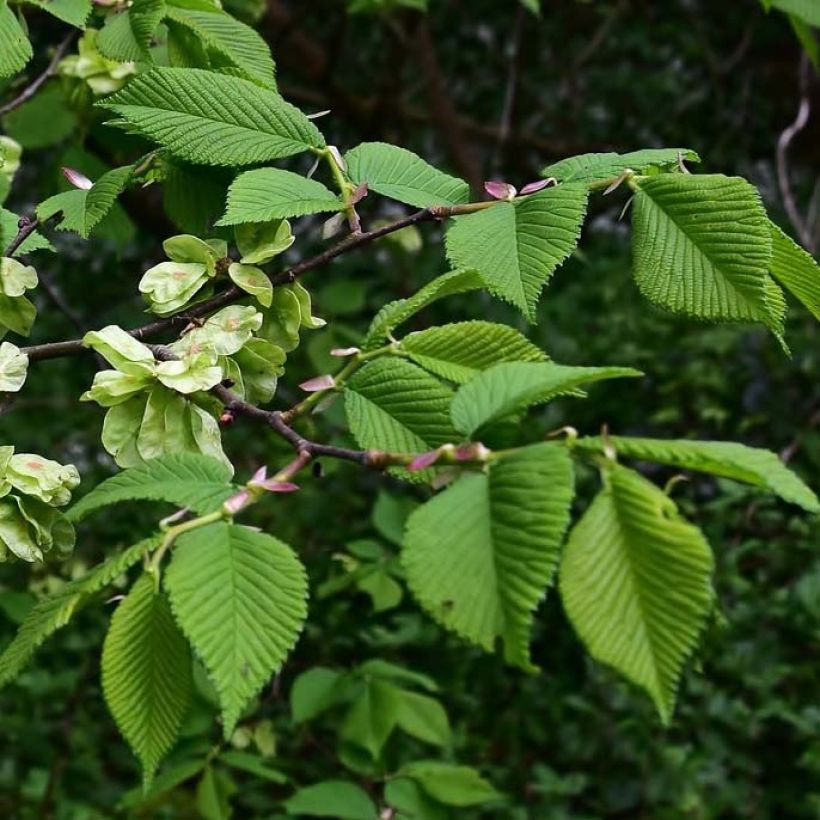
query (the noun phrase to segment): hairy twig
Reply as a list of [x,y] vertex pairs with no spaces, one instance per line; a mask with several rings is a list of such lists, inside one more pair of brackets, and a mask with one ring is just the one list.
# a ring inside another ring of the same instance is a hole
[[56,72],[58,66],[79,33],[75,29],[58,45],[52,59],[46,69],[16,97],[4,105],[0,107],[0,116],[4,116],[31,99],[37,92]]

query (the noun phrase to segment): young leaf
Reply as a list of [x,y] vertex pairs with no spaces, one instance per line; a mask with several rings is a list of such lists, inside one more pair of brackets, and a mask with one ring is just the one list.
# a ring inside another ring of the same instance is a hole
[[594,658],[610,665],[650,694],[664,723],[670,722],[677,687],[684,662],[693,652],[713,603],[711,580],[714,559],[701,531],[681,518],[673,501],[639,474],[622,467],[614,467],[607,473],[605,489],[598,495],[569,536],[560,569],[560,593],[570,621]]
[[262,168],[242,173],[230,187],[226,212],[218,225],[235,225],[247,223],[259,223],[309,214],[336,211],[342,207],[341,201],[332,192],[319,182],[288,171],[274,168]]
[[[608,441],[618,455],[717,475],[768,489],[787,501],[797,504],[809,512],[820,513],[820,504],[814,492],[772,452],[731,442],[676,440],[663,440],[612,436]],[[580,438],[575,444],[581,450],[597,452],[603,451],[604,443],[601,438]]]
[[406,764],[400,768],[397,774],[415,780],[429,796],[446,805],[461,807],[473,806],[502,799],[502,795],[474,769],[464,766],[425,760]]
[[671,174],[648,177],[640,181],[635,197],[633,227],[634,274],[640,290],[650,301],[669,310],[703,319],[749,321],[759,321],[770,326],[776,323],[776,314],[768,296],[767,279],[772,243],[768,221],[756,190],[744,179],[715,175]]
[[97,36],[96,44],[101,54],[113,60],[122,62],[150,60],[150,44],[156,30],[166,12],[165,0],[134,0],[129,7],[120,13],[108,17],[104,26]]
[[274,63],[267,43],[254,29],[225,12],[215,7],[205,8],[196,8],[188,4],[171,4],[167,11],[167,19],[191,32],[201,44],[216,52],[236,67],[249,79],[274,89],[276,85]]
[[299,816],[336,818],[338,820],[377,820],[378,816],[376,808],[367,793],[359,786],[348,781],[330,780],[302,788],[284,803],[289,815]]
[[119,502],[133,500],[156,500],[169,502],[181,507],[187,507],[202,514],[215,510],[236,491],[230,483],[231,472],[223,462],[203,455],[191,453],[177,453],[150,460],[145,465],[129,469],[102,482],[68,511],[70,521],[77,522],[98,509]]
[[166,596],[156,588],[156,578],[143,573],[114,614],[103,646],[102,657],[102,681],[104,697],[119,729],[142,764],[144,785],[148,788],[159,764],[175,742],[190,699],[192,685],[190,652],[187,642],[174,621]]
[[414,512],[408,521],[402,558],[409,587],[424,608],[438,623],[492,652],[497,637],[503,638],[505,659],[527,670],[534,669],[529,656],[529,633],[535,609],[552,580],[574,493],[572,461],[562,445],[543,443],[526,448],[492,463],[487,473],[469,473]]
[[779,10],[796,16],[808,24],[814,26],[820,26],[820,8],[814,0],[771,0],[771,6]]
[[653,167],[669,170],[674,169],[681,159],[692,162],[700,162],[700,158],[696,152],[690,149],[669,148],[667,149],[644,149],[622,154],[613,152],[589,153],[567,158],[544,168],[541,173],[546,178],[552,177],[561,182],[580,182],[587,183],[619,177],[628,169],[640,174]]
[[[405,361],[377,359],[359,370],[348,383],[345,393],[345,408],[350,428],[360,447],[410,454],[426,452],[448,442],[455,442],[458,437],[450,421],[449,408],[453,396],[452,391],[421,369]],[[425,480],[429,471],[415,474]]]
[[88,597],[106,586],[135,564],[149,551],[157,546],[162,536],[153,536],[134,545],[100,565],[83,578],[72,582],[35,605],[29,612],[15,637],[0,656],[0,688],[16,677],[40,645],[56,631],[66,625],[75,612],[84,604]]
[[544,362],[548,356],[517,331],[505,325],[482,321],[469,321],[430,328],[407,335],[400,342],[398,349],[408,354],[413,361],[430,372],[445,379],[462,384],[493,365],[505,362],[523,361]]
[[390,807],[398,812],[396,816],[402,820],[406,818],[430,820],[449,820],[450,816],[448,809],[443,805],[429,797],[415,780],[405,777],[393,777],[385,784],[384,799]]
[[78,28],[84,28],[92,9],[92,0],[28,0],[30,2],[68,24]]
[[157,142],[175,156],[197,164],[232,166],[252,165],[322,147],[326,144],[321,134],[305,115],[274,92],[243,79],[197,69],[158,68],[139,75],[123,89],[99,103],[120,115],[140,133]]
[[385,143],[375,142],[361,144],[344,155],[350,179],[358,185],[366,183],[370,190],[415,207],[424,208],[437,205],[452,206],[469,202],[470,192],[468,183],[462,180],[443,173],[413,153],[401,147]]
[[10,77],[25,67],[33,55],[32,47],[17,18],[6,0],[0,0],[0,77]]
[[772,253],[770,273],[776,279],[811,312],[816,319],[820,320],[820,267],[811,255],[798,245],[776,225],[770,223],[772,238]]
[[165,583],[176,619],[204,664],[219,694],[226,739],[230,737],[243,709],[269,678],[278,670],[297,639],[306,616],[307,581],[304,568],[289,547],[271,536],[242,527],[219,523],[187,533],[179,538],[171,563],[165,575]]
[[260,779],[279,784],[284,784],[288,782],[288,777],[278,770],[271,767],[261,758],[253,754],[236,751],[226,751],[219,755],[219,761],[235,769],[251,774]]
[[511,413],[571,392],[586,384],[608,379],[643,376],[641,372],[631,368],[609,367],[576,367],[559,365],[552,362],[515,362],[498,364],[481,373],[458,389],[451,407],[451,416],[456,430],[470,437],[484,425]]
[[549,188],[513,202],[501,202],[478,212],[456,218],[446,237],[447,255],[454,266],[475,269],[480,273],[490,291],[519,308],[530,321],[534,321],[536,304],[543,287],[557,267],[564,262],[576,247],[585,215],[588,193],[585,185],[566,184]]
[[455,270],[444,274],[431,281],[412,296],[391,302],[382,307],[372,321],[364,341],[364,349],[369,350],[376,348],[383,344],[385,337],[399,326],[424,308],[438,300],[447,296],[465,293],[483,288],[486,284],[476,270]]
[[314,667],[300,675],[294,682],[290,695],[290,702],[293,722],[298,724],[309,720],[340,702],[346,693],[342,684],[344,676],[335,670],[323,667]]

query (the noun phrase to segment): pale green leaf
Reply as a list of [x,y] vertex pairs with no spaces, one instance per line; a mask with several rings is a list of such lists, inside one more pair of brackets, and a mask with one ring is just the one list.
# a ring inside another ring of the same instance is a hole
[[158,143],[175,156],[199,164],[233,166],[250,165],[288,156],[324,146],[324,139],[313,123],[299,110],[285,101],[276,93],[243,79],[197,69],[158,68],[138,76],[123,89],[99,103],[120,115],[139,132]]
[[654,167],[670,171],[677,167],[681,158],[690,162],[700,162],[700,158],[696,152],[690,149],[676,148],[667,149],[643,149],[621,154],[613,152],[589,153],[571,157],[545,167],[541,173],[546,178],[552,177],[561,182],[577,182],[590,183],[619,177],[628,169],[640,174]]
[[772,243],[768,221],[756,190],[743,179],[718,175],[671,174],[648,177],[640,181],[634,202],[633,233],[634,273],[641,292],[652,302],[671,311],[703,319],[746,321],[759,321],[772,326],[777,322],[767,296],[767,277]]
[[341,201],[332,192],[319,182],[285,170],[273,168],[262,168],[242,173],[230,187],[226,212],[218,225],[237,225],[245,223],[258,223],[317,213],[336,211],[342,207]]
[[201,44],[216,52],[242,72],[247,78],[263,84],[271,88],[275,88],[275,68],[269,47],[261,35],[249,26],[217,8],[195,8],[186,4],[175,4],[168,7],[167,19],[191,32]]
[[820,26],[820,5],[814,0],[771,0],[771,6],[781,11],[794,15],[810,25],[815,26]]
[[552,580],[564,531],[567,527],[574,490],[571,459],[563,446],[544,442],[521,450],[492,463],[487,473],[468,473],[409,516],[402,558],[409,587],[424,608],[438,623],[492,652],[497,638],[503,639],[506,661],[532,670],[529,654],[529,636],[534,611]]
[[28,367],[28,356],[20,351],[19,347],[7,342],[1,342],[0,347],[0,392],[18,392],[25,383]]
[[114,613],[102,650],[102,683],[105,700],[122,734],[142,764],[144,786],[149,786],[159,764],[174,744],[189,702],[192,688],[190,651],[187,642],[175,623],[165,595],[157,589],[157,578],[148,574],[143,574]]
[[271,536],[242,527],[220,523],[186,533],[178,540],[171,563],[165,575],[165,583],[176,619],[204,664],[218,692],[222,709],[224,736],[229,739],[243,709],[277,671],[296,642],[306,616],[307,581],[304,568],[290,548]]
[[0,0],[0,77],[9,77],[21,70],[31,59],[33,55],[31,44],[6,0]]
[[535,317],[535,307],[543,287],[559,265],[563,263],[576,247],[586,212],[588,193],[585,185],[565,184],[546,189],[513,202],[500,202],[476,213],[457,217],[446,235],[447,256],[456,267],[475,269],[480,273],[490,291],[517,307],[533,322]]
[[517,331],[504,325],[483,321],[469,321],[430,328],[409,334],[400,341],[399,349],[407,354],[414,362],[438,376],[460,384],[466,382],[479,373],[496,364],[517,361],[546,361],[547,355]]
[[230,484],[232,474],[224,463],[206,456],[192,453],[178,453],[161,457],[147,462],[142,466],[129,469],[102,482],[68,511],[69,519],[76,522],[102,507],[130,500],[156,500],[165,501],[203,514],[215,510],[236,491]]
[[391,302],[382,307],[372,321],[364,341],[364,348],[370,350],[383,344],[385,337],[399,326],[424,308],[438,300],[447,296],[460,294],[481,289],[486,285],[480,275],[475,270],[455,270],[444,274],[431,281],[412,296]]
[[[814,492],[771,451],[755,448],[732,442],[677,440],[665,440],[611,436],[608,441],[618,455],[717,475],[767,489],[785,500],[798,505],[810,512],[820,512],[820,504]],[[582,450],[603,453],[604,445],[602,438],[580,438],[575,445]]]
[[772,255],[769,273],[776,279],[811,312],[816,319],[820,320],[820,267],[811,255],[798,245],[776,225],[770,223],[772,235]]
[[[422,453],[459,438],[450,421],[449,408],[453,395],[451,390],[421,369],[410,363],[400,360],[377,359],[359,370],[349,381],[345,393],[345,408],[350,429],[360,447],[409,454]],[[423,480],[429,477],[429,470],[412,475]]]
[[540,404],[560,395],[572,392],[586,384],[608,379],[643,376],[641,372],[631,368],[609,367],[578,367],[559,365],[552,362],[515,362],[498,364],[481,373],[458,389],[452,404],[451,415],[456,429],[469,437],[488,423],[535,404]]
[[161,537],[155,535],[132,546],[121,553],[110,558],[82,578],[67,584],[61,589],[36,604],[28,613],[17,634],[0,656],[0,688],[16,677],[42,643],[56,631],[66,625],[75,612],[83,605],[90,596],[108,585],[141,559],[144,555],[159,544]]
[[468,183],[463,180],[447,175],[406,149],[387,143],[373,142],[361,144],[344,155],[350,179],[357,184],[366,183],[370,190],[404,203],[421,208],[440,205],[451,206],[469,202],[470,192]]
[[710,548],[700,530],[679,517],[674,501],[638,474],[621,466],[609,469],[604,488],[569,535],[560,569],[560,589],[565,611],[593,658],[612,666],[651,695],[664,723],[669,723],[683,666],[694,650],[713,604],[711,581],[713,560]]

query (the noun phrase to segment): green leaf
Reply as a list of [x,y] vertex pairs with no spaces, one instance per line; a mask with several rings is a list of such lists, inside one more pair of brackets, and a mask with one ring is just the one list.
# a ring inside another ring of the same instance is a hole
[[470,437],[483,426],[508,414],[571,392],[586,384],[608,379],[643,376],[641,372],[631,368],[613,367],[576,367],[560,365],[550,362],[515,362],[498,364],[483,372],[458,389],[451,408],[452,421],[457,430]]
[[131,165],[114,169],[102,175],[87,193],[85,204],[85,219],[84,230],[80,233],[83,237],[87,238],[95,227],[109,214],[119,196],[130,183],[135,166]]
[[403,323],[426,307],[444,297],[482,289],[486,285],[476,270],[455,270],[444,274],[431,281],[412,296],[391,302],[382,307],[372,321],[364,341],[364,349],[369,350],[376,348],[383,344],[385,337]]
[[174,744],[189,702],[192,688],[190,651],[187,642],[175,623],[165,596],[157,588],[157,578],[148,574],[143,574],[114,613],[103,647],[102,656],[102,681],[104,698],[119,729],[142,764],[144,785],[148,788],[159,764]]
[[3,130],[26,150],[32,150],[56,145],[70,136],[77,126],[78,120],[76,113],[71,107],[69,100],[59,81],[54,80],[47,83],[34,96],[12,111],[3,118]]
[[119,62],[136,62],[150,60],[150,45],[156,30],[166,13],[165,0],[135,0],[130,6],[120,13],[108,17],[104,26],[97,36],[96,45],[102,55]]
[[151,460],[142,466],[129,469],[102,482],[68,511],[68,518],[76,523],[100,508],[125,501],[136,500],[158,500],[189,508],[198,513],[205,514],[216,509],[236,491],[230,483],[231,473],[224,463],[207,456],[191,453],[178,453]]
[[230,166],[252,165],[322,147],[325,143],[321,134],[305,115],[274,92],[246,80],[197,69],[159,68],[139,75],[123,89],[99,103],[120,115],[140,133],[157,142],[175,156],[198,164]]
[[[609,438],[609,443],[619,455],[717,475],[768,489],[787,501],[794,503],[811,512],[820,512],[820,504],[814,492],[772,452],[732,442],[677,440],[663,440],[614,436]],[[574,445],[583,451],[603,452],[604,444],[602,438],[581,438]]]
[[77,28],[85,28],[86,21],[92,10],[92,0],[26,0],[31,3],[46,11],[55,17]]
[[669,722],[683,665],[695,648],[713,603],[711,580],[713,560],[710,548],[700,530],[679,517],[674,501],[638,474],[620,466],[608,470],[605,489],[598,495],[569,536],[560,571],[560,589],[564,607],[573,626],[594,658],[613,667],[650,694],[664,723]]
[[567,158],[544,168],[541,173],[546,178],[552,177],[561,182],[577,182],[590,183],[620,177],[628,168],[637,173],[643,173],[654,167],[666,170],[673,170],[678,166],[680,158],[692,162],[700,162],[700,158],[696,152],[690,149],[676,148],[643,149],[621,154],[613,152],[589,153]]
[[301,815],[315,817],[328,817],[340,820],[377,820],[377,810],[367,793],[359,786],[348,781],[328,780],[301,789],[285,802],[285,807],[290,815]]
[[296,642],[306,616],[307,582],[304,568],[289,547],[271,536],[242,527],[220,523],[186,533],[179,538],[171,563],[165,575],[165,583],[176,619],[204,664],[218,692],[222,709],[224,736],[229,739],[242,711],[270,677],[275,674]]
[[776,279],[811,312],[816,319],[820,320],[820,267],[810,254],[797,244],[777,226],[770,222],[772,237],[772,253],[770,273]]
[[813,0],[771,0],[771,6],[779,10],[796,16],[812,26],[820,26],[820,6]]
[[399,701],[397,719],[397,725],[405,732],[422,741],[439,746],[449,746],[452,740],[448,716],[441,704],[436,700],[430,697],[407,691],[399,690]]
[[267,43],[254,29],[215,7],[210,9],[187,7],[181,4],[168,6],[167,19],[194,34],[200,43],[218,54],[238,69],[249,79],[260,83],[271,88],[275,88],[275,66]]
[[519,308],[533,322],[536,304],[543,287],[552,274],[576,248],[586,211],[588,193],[585,185],[566,184],[546,189],[513,202],[500,202],[476,213],[456,218],[446,236],[447,255],[455,267],[475,269],[480,273],[490,291]]
[[70,231],[83,235],[85,231],[85,216],[88,191],[80,189],[72,189],[49,197],[37,206],[36,213],[41,222],[45,222],[60,211],[62,215],[56,227],[61,231]]
[[345,155],[349,178],[358,185],[366,183],[370,190],[415,207],[423,208],[440,205],[451,206],[468,203],[470,199],[469,184],[463,180],[447,175],[406,149],[387,143],[373,142],[360,144]]
[[310,720],[338,703],[346,694],[341,684],[345,677],[335,670],[323,667],[315,667],[298,676],[293,685],[290,695],[290,702],[293,721],[298,724]]
[[[426,452],[446,443],[456,441],[458,436],[450,421],[449,410],[453,396],[452,391],[421,369],[405,361],[392,359],[376,359],[362,368],[349,380],[345,394],[345,408],[350,429],[360,447],[409,454]],[[421,480],[428,479],[430,470],[412,475]]]
[[534,670],[529,657],[529,634],[534,612],[554,574],[561,540],[569,521],[570,506],[574,492],[572,462],[563,445],[545,443],[529,446],[492,463],[487,473],[467,473],[412,514],[408,521],[402,560],[409,587],[424,609],[440,624],[491,652],[498,637],[503,639],[506,660],[528,670]]
[[446,807],[429,797],[414,780],[403,777],[398,778],[394,777],[385,784],[384,799],[390,807],[398,811],[396,817],[400,820],[448,820],[450,815]]
[[406,335],[400,342],[398,349],[406,353],[414,362],[438,376],[460,384],[467,382],[476,375],[496,364],[517,361],[543,362],[549,357],[516,330],[504,325],[481,321],[468,321],[431,328]]
[[415,780],[429,796],[442,803],[453,806],[462,807],[472,806],[503,799],[502,795],[473,768],[435,761],[416,761],[403,765],[397,774]]
[[340,737],[366,750],[374,760],[378,759],[384,746],[395,727],[398,719],[400,690],[391,684],[377,679],[368,679],[359,696],[353,703],[346,715],[340,731]]
[[0,0],[0,77],[10,77],[23,69],[33,56],[32,47],[17,18],[9,6],[7,0]]
[[229,820],[232,814],[229,799],[236,787],[226,773],[220,771],[209,765],[204,770],[203,775],[197,787],[196,794],[196,808],[200,816],[207,820]]
[[[19,218],[15,213],[5,209],[0,209],[0,256],[17,234]],[[54,250],[51,244],[40,232],[33,232],[13,255],[15,257],[39,250]]]
[[281,772],[269,766],[263,759],[256,755],[237,751],[224,751],[219,756],[219,761],[235,769],[251,774],[260,779],[279,784],[284,784],[288,782],[288,777]]
[[273,168],[262,168],[242,173],[230,187],[226,212],[218,225],[235,225],[247,223],[259,223],[303,215],[341,210],[342,203],[332,192],[319,182],[289,171]]
[[16,677],[42,643],[56,631],[66,625],[75,612],[84,604],[89,597],[109,584],[137,562],[148,552],[159,545],[162,536],[155,535],[134,545],[95,568],[83,578],[70,583],[48,597],[41,600],[31,609],[15,637],[0,656],[0,688]]
[[436,692],[438,687],[434,679],[429,676],[384,660],[380,658],[373,658],[359,665],[358,670],[360,675],[375,677],[390,681],[424,689],[429,692]]
[[772,243],[768,221],[756,190],[743,179],[718,175],[673,174],[648,177],[640,181],[635,197],[633,224],[634,274],[641,292],[652,302],[671,311],[699,318],[742,321],[759,321],[771,326],[777,321],[766,290]]

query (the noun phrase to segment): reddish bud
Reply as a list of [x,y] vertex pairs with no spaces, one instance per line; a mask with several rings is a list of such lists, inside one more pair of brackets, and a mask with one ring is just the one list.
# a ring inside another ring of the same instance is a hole
[[299,486],[291,482],[276,480],[275,477],[252,485],[269,492],[280,493],[288,493],[300,490]]
[[437,462],[441,455],[441,449],[437,449],[416,456],[410,463],[407,468],[409,472],[415,472],[423,470],[431,466]]
[[530,183],[524,186],[521,190],[521,195],[526,195],[534,193],[543,189],[551,185],[555,185],[557,181],[552,177],[545,179]]
[[357,204],[369,194],[369,188],[367,182],[362,182],[352,193],[350,203],[352,206]]
[[223,508],[229,515],[234,515],[243,509],[247,505],[251,498],[250,492],[246,490],[242,490],[224,502]]
[[348,357],[360,353],[361,349],[357,347],[349,347],[347,348],[335,348],[330,351],[330,355],[337,357]]
[[63,175],[68,182],[77,189],[88,190],[93,187],[93,182],[77,170],[67,167],[62,167],[61,170]]
[[221,426],[229,426],[234,422],[235,418],[232,412],[228,411],[224,411],[220,416],[218,421]]
[[335,387],[335,381],[332,375],[322,375],[303,382],[298,386],[304,391],[310,393],[317,392]]
[[508,183],[499,181],[488,181],[484,183],[485,190],[492,198],[499,200],[511,200],[517,195],[517,189],[512,185]]

